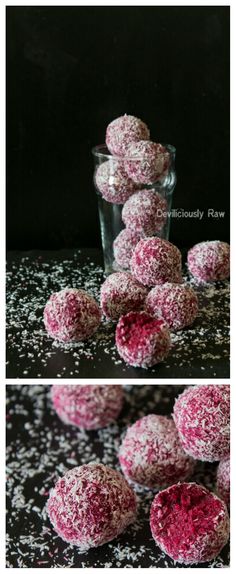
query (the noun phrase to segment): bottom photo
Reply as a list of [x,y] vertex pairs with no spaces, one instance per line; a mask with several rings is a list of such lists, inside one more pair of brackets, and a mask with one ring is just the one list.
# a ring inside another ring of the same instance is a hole
[[230,384],[195,384],[193,385],[120,385],[106,384],[6,385],[6,496],[7,510],[6,533],[6,568],[178,568],[195,567],[224,568],[230,565],[229,531],[230,489]]

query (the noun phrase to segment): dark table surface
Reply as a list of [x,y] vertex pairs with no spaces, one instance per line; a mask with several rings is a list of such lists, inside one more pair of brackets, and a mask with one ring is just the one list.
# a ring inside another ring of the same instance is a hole
[[[153,567],[175,567],[176,564],[157,547],[151,535],[149,524],[150,506],[154,496],[153,491],[138,487],[139,507],[137,521],[115,540],[96,549],[80,554],[77,548],[67,544],[56,535],[46,515],[45,506],[49,492],[59,477],[75,466],[93,461],[103,463],[118,469],[117,451],[121,435],[128,425],[148,413],[171,414],[175,397],[186,388],[182,385],[125,385],[125,402],[121,415],[116,423],[102,430],[86,432],[63,424],[52,409],[48,385],[10,385],[6,386],[7,396],[7,567],[52,567]],[[199,462],[191,480],[195,481],[214,491],[217,464]],[[229,565],[229,544],[227,544],[218,557],[209,563],[200,565],[198,567],[225,567]]]
[[202,286],[195,285],[192,279],[188,278],[198,292],[200,308],[199,315],[195,322],[190,328],[178,332],[172,335],[172,349],[165,362],[149,369],[134,368],[126,365],[117,353],[114,340],[115,324],[104,320],[94,337],[81,343],[64,345],[49,338],[44,329],[42,318],[44,306],[51,293],[67,286],[87,289],[98,301],[100,287],[104,279],[101,251],[94,249],[77,250],[18,252],[9,252],[8,257],[7,288],[7,378],[169,378],[226,378],[230,377],[229,368],[229,281]]

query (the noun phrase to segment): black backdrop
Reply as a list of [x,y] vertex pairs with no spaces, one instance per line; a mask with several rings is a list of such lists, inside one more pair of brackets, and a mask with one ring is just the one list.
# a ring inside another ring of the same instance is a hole
[[[55,7],[7,7],[7,231],[9,248],[20,249],[98,246],[100,241],[96,199],[92,183],[93,164],[90,150],[93,145],[104,142],[106,125],[117,116],[128,113],[141,117],[150,126],[152,139],[173,144],[177,149],[176,162],[178,181],[175,193],[174,206],[188,210],[202,209],[206,212],[202,220],[173,220],[170,239],[180,245],[189,245],[204,239],[229,240],[229,7],[101,7]],[[223,219],[207,218],[207,208],[226,211]]]

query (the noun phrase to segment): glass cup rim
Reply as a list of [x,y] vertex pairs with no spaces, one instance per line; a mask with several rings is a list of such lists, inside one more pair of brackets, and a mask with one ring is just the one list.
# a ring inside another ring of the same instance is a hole
[[[92,152],[93,156],[102,158],[110,160],[111,159],[121,161],[134,161],[141,160],[144,158],[140,156],[135,157],[122,156],[112,155],[109,151],[106,145],[107,144],[100,144],[98,145],[97,145],[92,148]],[[166,148],[171,155],[175,155],[177,149],[173,146],[174,145],[161,143],[162,146]]]

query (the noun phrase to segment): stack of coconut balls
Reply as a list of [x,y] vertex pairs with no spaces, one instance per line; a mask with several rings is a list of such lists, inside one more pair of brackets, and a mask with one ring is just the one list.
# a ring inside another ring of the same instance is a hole
[[[123,269],[108,276],[101,288],[100,307],[90,294],[80,289],[66,288],[59,292],[52,294],[44,309],[44,323],[47,331],[50,336],[64,343],[80,341],[92,336],[100,325],[102,314],[109,320],[117,323],[115,339],[118,353],[127,364],[137,367],[149,368],[164,360],[170,351],[171,343],[171,332],[185,328],[193,323],[198,313],[198,298],[192,287],[183,281],[181,253],[177,247],[168,241],[154,235],[160,232],[165,222],[167,202],[154,189],[143,189],[137,192],[138,186],[158,180],[167,172],[170,160],[169,153],[161,144],[149,141],[149,128],[140,120],[127,114],[109,123],[106,134],[106,145],[113,156],[98,167],[96,174],[96,184],[105,199],[113,203],[123,204],[122,217],[126,227],[114,241],[114,253],[116,260]],[[208,241],[195,245],[188,253],[188,270],[198,282],[212,282],[229,278],[230,260],[229,244],[219,241]]]
[[[128,428],[121,442],[117,455],[122,473],[100,463],[89,463],[69,470],[56,484],[52,490],[47,505],[47,511],[52,524],[59,536],[69,543],[78,546],[81,551],[107,543],[123,532],[125,528],[136,520],[138,499],[133,486],[138,485],[158,492],[153,498],[150,510],[150,529],[157,546],[175,561],[184,564],[195,564],[210,561],[218,555],[229,539],[229,517],[228,513],[230,481],[229,465],[230,431],[229,425],[230,409],[230,390],[228,385],[202,385],[187,388],[176,400],[172,416],[148,415],[138,420]],[[124,399],[122,386],[117,385],[54,385],[52,389],[52,402],[57,413],[64,423],[75,425],[81,429],[98,429],[109,425],[119,417]],[[213,462],[219,461],[215,493],[190,480],[197,460]]]

